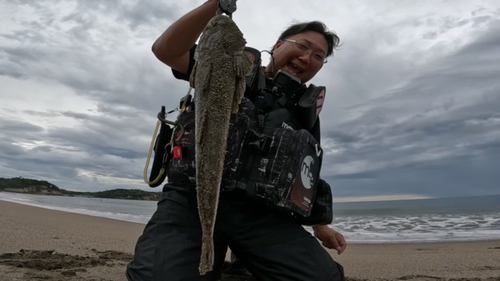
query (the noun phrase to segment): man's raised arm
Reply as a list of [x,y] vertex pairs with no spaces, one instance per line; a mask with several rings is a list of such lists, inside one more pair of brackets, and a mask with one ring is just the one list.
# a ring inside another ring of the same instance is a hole
[[155,56],[162,62],[181,73],[185,74],[188,72],[189,64],[189,51],[195,43],[212,17],[214,16],[218,8],[219,0],[208,0],[193,10],[192,10],[180,18],[167,28],[163,34],[156,40],[152,46],[152,50]]

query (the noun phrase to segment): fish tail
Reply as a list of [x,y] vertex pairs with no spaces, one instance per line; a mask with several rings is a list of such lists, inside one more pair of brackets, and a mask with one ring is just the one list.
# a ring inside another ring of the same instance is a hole
[[201,275],[205,275],[205,274],[213,269],[214,259],[214,243],[212,237],[209,235],[204,235],[202,239],[201,259],[200,262],[199,267],[199,271]]

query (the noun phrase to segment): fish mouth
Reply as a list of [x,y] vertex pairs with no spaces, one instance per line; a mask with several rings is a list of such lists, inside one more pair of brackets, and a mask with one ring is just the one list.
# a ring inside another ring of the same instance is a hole
[[297,76],[304,72],[304,69],[298,65],[294,63],[291,63],[287,64],[287,69],[289,73],[295,76]]

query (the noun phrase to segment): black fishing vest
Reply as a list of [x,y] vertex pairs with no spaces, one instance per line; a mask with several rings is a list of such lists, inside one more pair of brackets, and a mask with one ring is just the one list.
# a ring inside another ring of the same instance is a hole
[[[309,216],[315,197],[323,153],[318,141],[310,131],[316,122],[316,101],[314,97],[317,93],[306,99],[303,95],[291,96],[274,96],[269,89],[272,80],[266,79],[261,71],[255,80],[247,79],[247,93],[240,103],[238,112],[231,115],[222,182],[221,187],[222,191],[243,190],[248,196],[279,208],[297,213],[305,217]],[[193,102],[187,112],[180,113],[179,122],[183,127],[183,133],[178,126],[174,131],[173,156],[168,164],[167,172],[168,182],[172,184],[195,184],[196,174],[195,149],[195,102]]]

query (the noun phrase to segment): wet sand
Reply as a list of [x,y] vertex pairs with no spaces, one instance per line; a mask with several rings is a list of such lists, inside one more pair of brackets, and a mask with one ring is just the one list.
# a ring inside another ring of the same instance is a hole
[[[52,281],[67,280],[71,281],[80,280],[108,281],[125,280],[125,266],[132,257],[135,243],[145,225],[115,220],[57,211],[0,201],[0,280],[47,280]],[[345,252],[339,256],[336,252],[330,251],[334,259],[341,263],[349,280],[500,280],[500,239],[495,241],[440,243],[376,244],[350,244]],[[247,279],[225,276],[224,280],[245,280]]]

